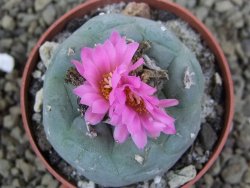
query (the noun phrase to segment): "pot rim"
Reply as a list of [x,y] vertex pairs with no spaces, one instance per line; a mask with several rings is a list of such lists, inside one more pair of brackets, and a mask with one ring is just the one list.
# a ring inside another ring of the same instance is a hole
[[148,4],[152,7],[158,9],[166,10],[173,13],[191,25],[201,36],[215,55],[220,69],[224,85],[226,98],[225,101],[224,127],[213,153],[205,165],[198,173],[194,179],[193,179],[181,187],[188,188],[196,182],[203,176],[216,160],[224,146],[232,126],[231,127],[234,111],[234,100],[233,83],[228,63],[220,46],[212,34],[202,22],[186,9],[177,4],[167,0],[156,0],[152,1],[144,0],[109,0],[105,1],[101,0],[89,0],[72,9],[61,17],[48,28],[38,41],[30,54],[23,73],[21,88],[21,109],[23,124],[31,145],[36,154],[40,159],[48,170],[57,180],[61,182],[63,186],[71,188],[76,187],[68,181],[51,166],[44,157],[36,144],[30,129],[29,130],[30,121],[28,99],[28,91],[31,74],[39,58],[39,48],[44,42],[49,40],[63,29],[67,22],[75,18],[81,17],[92,10],[105,5],[114,3],[135,1],[136,2],[143,2]]

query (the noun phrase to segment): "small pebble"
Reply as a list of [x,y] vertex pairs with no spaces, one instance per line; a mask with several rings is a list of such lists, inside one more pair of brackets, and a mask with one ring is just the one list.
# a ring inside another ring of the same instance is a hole
[[55,19],[56,15],[56,10],[54,6],[52,5],[50,5],[43,11],[42,16],[46,24],[49,25],[53,23]]
[[10,31],[14,29],[16,25],[15,20],[11,17],[9,15],[5,15],[2,19],[0,23],[3,28]]
[[17,159],[16,162],[16,167],[22,171],[23,176],[25,180],[25,181],[29,181],[34,174],[35,170],[35,167],[28,163],[27,163],[22,159]]
[[38,70],[34,71],[32,74],[33,78],[37,78],[35,79],[41,78],[42,74],[42,72]]
[[215,5],[215,10],[221,13],[227,11],[231,10],[234,6],[230,1],[226,0],[222,1],[217,1]]
[[43,10],[47,5],[51,3],[52,0],[35,0],[35,10],[38,11]]
[[43,89],[40,89],[36,94],[35,98],[34,111],[37,112],[41,112],[43,100]]
[[1,175],[6,178],[7,176],[8,178],[9,174],[11,167],[11,163],[8,161],[4,159],[0,159],[0,175]]
[[144,158],[143,157],[139,155],[135,155],[135,159],[138,163],[142,165],[144,161]]
[[15,60],[14,59],[11,55],[4,53],[0,53],[0,70],[5,72],[8,73],[12,72],[14,68],[15,64]]
[[195,166],[191,165],[186,167],[178,171],[173,172],[173,171],[168,172],[167,175],[168,184],[170,188],[175,188],[179,187],[189,181],[193,179],[196,175],[196,170]]
[[128,4],[125,9],[124,8],[123,14],[132,16],[136,16],[140,17],[149,18],[151,17],[150,8],[147,4],[143,3],[130,2],[132,3],[128,3]]
[[23,141],[23,134],[20,128],[21,127],[15,126],[17,127],[14,127],[11,131],[10,135],[18,141],[21,142]]
[[79,180],[77,184],[78,188],[95,188],[95,186],[94,182],[90,181],[91,182],[80,181]]
[[228,162],[228,163],[222,171],[221,175],[224,181],[231,184],[237,184],[241,182],[244,174],[248,168],[247,162],[246,161],[242,156],[236,155],[235,154]]
[[53,56],[53,54],[58,46],[58,43],[52,42],[45,42],[39,49],[39,54],[41,59],[44,64],[45,64],[46,68],[48,68],[48,67],[51,62],[51,60]]
[[19,116],[13,115],[6,115],[8,116],[4,116],[3,122],[3,126],[8,129],[9,129],[13,128],[16,123],[17,123],[18,117]]

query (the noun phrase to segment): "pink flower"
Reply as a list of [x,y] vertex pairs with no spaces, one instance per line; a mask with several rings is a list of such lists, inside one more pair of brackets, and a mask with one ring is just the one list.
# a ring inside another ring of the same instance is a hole
[[156,91],[156,89],[151,87],[143,82],[142,82],[140,78],[133,76],[123,76],[120,80],[119,85],[113,90],[114,96],[113,103],[110,110],[109,115],[111,119],[110,122],[114,127],[115,125],[114,136],[115,140],[122,144],[126,140],[129,134],[130,134],[134,142],[138,148],[142,149],[147,143],[147,136],[155,138],[159,136],[161,132],[168,134],[175,134],[176,130],[174,124],[175,120],[165,112],[164,108],[174,106],[178,104],[178,101],[174,99],[168,99],[160,100],[153,95]]
[[120,36],[118,32],[113,32],[110,37],[103,44],[99,44],[92,48],[83,48],[81,52],[81,62],[75,61],[72,62],[78,71],[86,80],[82,85],[74,89],[74,93],[81,98],[80,103],[89,106],[85,114],[85,120],[91,124],[95,125],[102,121],[102,120],[107,113],[110,119],[110,123],[115,127],[114,132],[114,137],[119,143],[123,143],[130,134],[138,148],[144,148],[147,143],[147,136],[155,138],[159,136],[162,132],[166,134],[175,134],[176,132],[174,124],[175,120],[167,114],[164,108],[174,106],[178,104],[178,101],[174,99],[168,99],[160,100],[154,96],[156,89],[141,81],[139,77],[129,75],[129,73],[137,68],[144,63],[143,59],[138,60],[136,63],[132,64],[132,59],[140,44],[134,42],[127,44],[125,38]]
[[89,106],[85,114],[85,120],[91,124],[95,125],[101,121],[107,113],[110,107],[110,103],[109,98],[111,92],[117,85],[122,75],[127,75],[130,71],[135,69],[143,63],[142,59],[138,60],[134,65],[132,62],[132,58],[139,46],[139,43],[134,42],[127,44],[125,38],[120,36],[118,32],[113,32],[110,37],[110,38],[105,41],[104,44],[99,44],[92,48],[83,48],[81,51],[81,62],[75,61],[72,62],[75,66],[78,71],[86,80],[84,84],[74,89],[74,93],[81,98],[80,103]]

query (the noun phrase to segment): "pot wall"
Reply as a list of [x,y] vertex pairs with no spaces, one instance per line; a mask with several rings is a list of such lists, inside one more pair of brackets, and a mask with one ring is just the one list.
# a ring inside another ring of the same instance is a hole
[[[225,99],[225,110],[224,127],[222,133],[211,157],[202,170],[198,173],[196,177],[185,185],[182,187],[189,187],[201,178],[212,165],[220,153],[227,139],[229,132],[231,128],[231,124],[233,116],[234,103],[233,90],[233,86],[230,72],[228,64],[224,55],[220,47],[217,42],[212,35],[204,25],[194,16],[190,12],[176,4],[170,1],[166,0],[156,0],[152,1],[144,0],[133,0],[139,2],[144,2],[148,4],[153,8],[159,9],[166,10],[175,14],[180,17],[191,25],[201,36],[206,42],[211,50],[215,54],[217,62],[221,72],[226,94]],[[28,99],[28,92],[31,75],[38,61],[39,55],[39,47],[46,41],[50,40],[58,33],[63,30],[64,26],[71,20],[75,18],[81,17],[91,11],[97,8],[108,4],[117,3],[123,1],[127,2],[131,2],[131,0],[89,0],[68,12],[59,19],[45,32],[36,45],[32,51],[27,62],[23,75],[22,85],[21,92],[21,103],[22,115],[24,127],[28,136],[33,149],[37,155],[41,160],[44,164],[50,173],[55,177],[66,187],[76,187],[65,179],[57,172],[52,168],[48,162],[44,157],[35,142],[31,131],[28,126],[31,126],[31,118],[30,107]]]

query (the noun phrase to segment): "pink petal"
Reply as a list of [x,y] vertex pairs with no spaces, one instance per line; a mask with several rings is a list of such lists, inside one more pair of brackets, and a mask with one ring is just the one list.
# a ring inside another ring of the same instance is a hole
[[150,112],[154,110],[154,106],[146,100],[144,100],[144,102],[146,109]]
[[81,52],[81,58],[83,63],[82,63],[84,70],[84,77],[93,87],[97,87],[98,84],[101,79],[102,74],[101,73],[99,70],[99,66],[95,65],[92,59],[92,57],[93,49],[89,48],[83,48]]
[[[140,89],[141,83],[142,85],[142,82],[140,78],[135,76],[127,76],[126,79],[126,84],[123,84],[130,87],[130,89],[136,93],[134,88],[139,89]],[[131,87],[132,85],[133,87],[133,88]]]
[[116,126],[121,125],[119,124],[123,124],[121,122],[121,118],[122,118],[120,113],[121,111],[121,107],[123,106],[119,105],[115,105],[114,107],[114,105],[110,107],[109,113],[110,121],[111,125]]
[[[143,82],[141,84],[140,90],[146,95],[152,95],[157,91],[156,88],[154,88]],[[153,99],[155,98],[151,96],[148,97],[151,97]]]
[[94,59],[94,63],[99,69],[101,74],[106,73],[112,72],[111,71],[111,69],[110,60],[103,47],[103,46],[100,45],[98,46],[94,49],[94,51],[92,55],[95,57],[91,57]]
[[89,84],[97,90],[98,90],[100,86],[99,85],[100,81],[103,79],[101,74],[100,74],[96,68],[92,68],[94,69],[85,69],[85,78],[89,83]]
[[137,62],[130,66],[129,71],[130,72],[136,69],[142,65],[143,63],[144,65],[144,61],[143,58],[140,58]]
[[142,122],[142,126],[146,129],[147,132],[150,136],[155,138],[158,137],[165,126],[164,124],[159,124],[161,125],[155,124],[155,123],[152,119],[151,121],[149,116],[148,118],[147,116],[143,118],[141,118]]
[[176,129],[174,125],[174,123],[170,123],[172,124],[166,124],[168,125],[164,128],[163,132],[166,134],[176,134]]
[[103,99],[99,99],[99,100],[94,101],[91,107],[92,107],[92,112],[98,114],[106,114],[109,108],[109,104],[107,100]]
[[126,101],[126,96],[124,92],[123,91],[123,90],[116,88],[117,89],[113,89],[109,95],[109,101],[111,106],[115,101],[120,104],[124,105]]
[[140,116],[136,114],[133,119],[133,120],[130,121],[126,123],[127,127],[128,130],[131,135],[133,134],[137,134],[141,132],[142,132],[141,122],[139,117]]
[[115,31],[113,32],[112,33],[109,39],[114,46],[116,45],[118,41],[121,37],[119,33]]
[[111,81],[112,83],[112,87],[113,89],[116,88],[121,78],[121,75],[117,72],[117,68],[113,73]]
[[114,126],[116,126],[120,123],[121,119],[121,116],[114,113],[112,116],[109,117],[111,118],[109,123]]
[[83,66],[86,72],[86,66],[90,67],[88,66],[92,67],[94,64],[93,65],[92,54],[93,50],[94,49],[85,47],[81,49],[81,59]]
[[152,127],[157,130],[162,131],[166,126],[164,123],[158,122],[153,122]]
[[131,63],[131,61],[135,53],[139,46],[139,43],[133,42],[128,44],[127,43],[127,47],[125,52],[124,53],[122,61],[122,65],[123,64],[129,65],[127,64]]
[[164,108],[168,107],[172,107],[178,105],[179,103],[179,101],[175,99],[162,99],[164,100],[160,100],[159,107],[164,107]]
[[99,93],[99,91],[94,88],[86,81],[84,84],[79,86],[73,90],[74,94],[75,94],[80,97],[87,93]]
[[143,149],[147,143],[147,136],[145,131],[143,130],[139,132],[136,134],[131,134],[133,140],[136,145],[139,149]]
[[159,109],[155,108],[154,110],[150,112],[152,114],[153,118],[161,122],[168,124],[172,124],[175,120],[175,119],[168,115],[163,109]]
[[116,64],[119,65],[123,63],[124,57],[125,51],[126,53],[127,46],[125,38],[119,38],[119,40],[117,42],[115,46],[116,52]]
[[136,113],[128,107],[124,106],[122,113],[122,123],[124,124],[126,124],[133,125],[131,124],[135,122],[133,122],[136,115]]
[[80,74],[80,75],[84,77],[84,68],[81,62],[80,62],[76,60],[72,60],[72,62],[70,63],[74,64],[77,70]]
[[114,139],[120,143],[122,143],[126,140],[128,136],[128,132],[126,126],[124,125],[118,125],[120,126],[116,126],[114,132]]
[[117,73],[122,74],[128,74],[129,73],[128,69],[129,71],[128,66],[129,65],[121,64],[117,67],[116,71],[117,69]]
[[81,96],[81,98],[80,103],[83,104],[87,105],[88,106],[92,106],[94,102],[94,101],[99,100],[104,98],[99,94],[97,93],[87,93]]
[[86,64],[93,63],[92,58],[92,53],[93,49],[91,48],[85,47],[81,49],[81,59],[84,65]]
[[106,114],[97,114],[93,113],[91,108],[89,107],[86,112],[85,115],[85,121],[93,125],[95,125],[101,122],[105,115]]
[[110,66],[111,70],[114,70],[116,66],[115,64],[116,58],[116,51],[114,46],[111,42],[110,40],[106,40],[103,46],[104,49],[109,59]]

